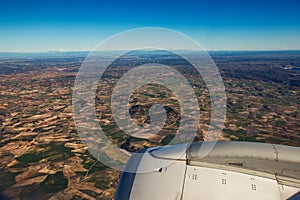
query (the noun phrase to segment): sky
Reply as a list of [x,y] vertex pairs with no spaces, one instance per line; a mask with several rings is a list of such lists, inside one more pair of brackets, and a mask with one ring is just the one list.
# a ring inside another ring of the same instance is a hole
[[123,31],[130,29],[144,27],[161,27],[175,30],[183,33],[194,39],[208,50],[300,50],[300,0],[207,0],[203,1],[175,0],[171,1],[157,0],[125,0],[121,1],[109,0],[75,0],[71,1],[59,0],[44,1],[40,0],[0,0],[0,52],[34,52],[57,51],[90,51],[106,38]]

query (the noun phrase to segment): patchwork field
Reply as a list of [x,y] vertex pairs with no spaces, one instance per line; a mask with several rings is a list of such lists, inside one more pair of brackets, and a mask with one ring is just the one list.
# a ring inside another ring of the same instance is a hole
[[[0,55],[0,198],[27,199],[112,199],[117,185],[120,173],[116,170],[111,169],[98,161],[89,153],[79,137],[74,124],[72,109],[72,89],[77,72],[84,58],[85,53],[49,55]],[[226,88],[227,104],[227,115],[222,140],[229,140],[258,142],[282,144],[300,147],[300,51],[285,51],[281,52],[209,52],[219,68]],[[132,55],[108,68],[101,80],[96,95],[96,110],[99,122],[109,139],[117,146],[129,152],[133,152],[143,148],[148,147],[168,144],[177,133],[181,118],[180,107],[179,103],[172,91],[162,86],[154,84],[146,85],[139,88],[133,93],[128,107],[132,118],[138,125],[142,126],[149,123],[148,109],[154,104],[162,104],[167,112],[167,120],[162,130],[157,135],[141,138],[134,137],[126,134],[116,125],[110,107],[110,97],[115,84],[124,73],[132,68],[131,61],[138,59],[142,63],[154,58],[163,62],[173,67],[186,77],[198,98],[200,113],[200,124],[194,141],[202,141],[208,131],[211,112],[210,99],[209,93],[200,75],[191,67],[182,62],[176,57],[166,57],[158,52],[149,52],[145,54]]]

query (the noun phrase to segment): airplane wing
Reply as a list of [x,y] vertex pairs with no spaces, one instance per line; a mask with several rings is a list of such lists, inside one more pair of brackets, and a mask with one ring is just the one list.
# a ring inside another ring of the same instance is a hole
[[138,154],[131,157],[128,162],[126,168],[131,170],[130,173],[126,171],[122,173],[115,197],[116,200],[195,200],[203,199],[218,200],[250,199],[265,200],[280,200],[284,199],[293,200],[300,200],[300,148],[280,145],[257,143],[225,141],[218,141],[213,148],[213,149],[203,156],[203,153],[209,145],[205,145],[201,142],[189,145],[185,144],[144,149]]

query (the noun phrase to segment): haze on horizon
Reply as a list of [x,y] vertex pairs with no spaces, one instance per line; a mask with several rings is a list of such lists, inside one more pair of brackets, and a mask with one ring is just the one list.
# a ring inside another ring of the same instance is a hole
[[0,15],[0,52],[36,52],[59,51],[88,51],[107,38],[122,31],[142,27],[162,27],[179,31],[193,38],[207,50],[300,50],[300,1],[294,0],[267,0],[263,1],[255,0],[238,1],[234,0],[223,1],[219,0],[206,1],[161,1],[157,0],[151,1],[100,1],[92,0],[88,2],[77,0],[72,2],[55,0],[51,1],[39,1],[35,0],[19,1],[0,1],[1,10]]

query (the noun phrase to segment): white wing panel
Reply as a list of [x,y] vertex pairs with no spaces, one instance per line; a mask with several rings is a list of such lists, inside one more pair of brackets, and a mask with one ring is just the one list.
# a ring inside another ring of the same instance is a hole
[[269,179],[240,173],[216,169],[194,166],[187,166],[186,176],[185,180],[183,196],[183,200],[197,200],[201,199],[220,200],[220,199],[225,200],[241,199],[246,200],[280,200],[280,194],[278,186],[276,180]]

